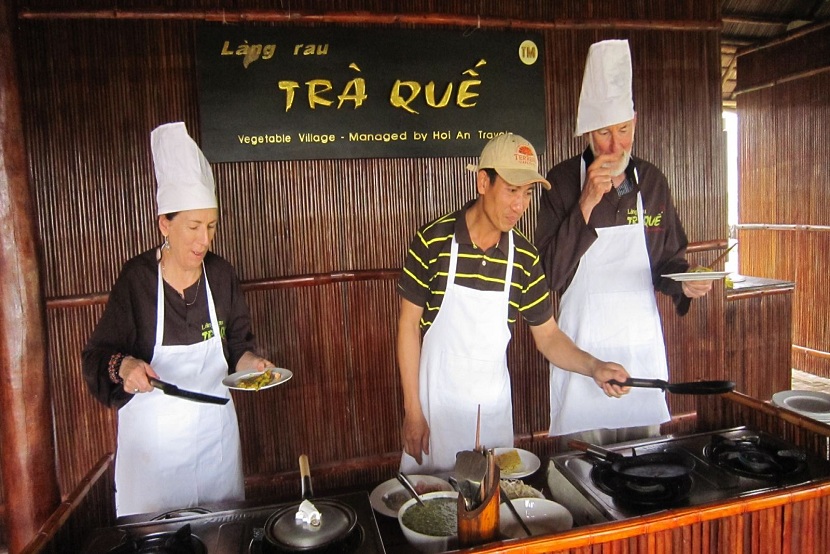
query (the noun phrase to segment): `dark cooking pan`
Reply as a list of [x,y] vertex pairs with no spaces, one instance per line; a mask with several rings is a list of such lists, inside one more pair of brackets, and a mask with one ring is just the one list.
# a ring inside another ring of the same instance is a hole
[[611,471],[619,477],[630,481],[647,482],[675,480],[689,475],[695,467],[694,459],[690,455],[678,450],[668,450],[640,455],[626,456],[579,440],[572,440],[567,443],[571,448],[583,451],[610,464]]
[[264,529],[264,552],[300,552],[307,553],[326,550],[330,547],[335,548],[347,539],[356,526],[357,518],[355,511],[348,505],[333,499],[311,499],[310,473],[307,455],[302,455],[299,460],[302,485],[302,495],[304,500],[309,500],[321,514],[319,524],[315,525],[294,518],[301,503],[294,504],[274,512],[266,521]]
[[676,394],[697,395],[721,394],[733,391],[735,387],[735,383],[730,381],[724,381],[716,380],[675,383],[671,384],[663,380],[658,379],[628,378],[625,382],[621,382],[614,380],[607,381],[611,384],[629,387],[633,387],[656,388]]

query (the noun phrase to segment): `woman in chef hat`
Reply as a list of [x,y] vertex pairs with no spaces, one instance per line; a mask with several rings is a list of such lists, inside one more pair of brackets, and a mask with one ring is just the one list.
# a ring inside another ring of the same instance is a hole
[[126,262],[112,290],[105,310],[83,353],[83,373],[91,392],[104,404],[118,407],[118,443],[115,466],[116,504],[117,516],[163,511],[244,498],[239,430],[232,400],[223,405],[196,402],[164,394],[148,381],[154,377],[187,390],[228,398],[228,389],[221,383],[231,367],[237,371],[273,367],[269,361],[255,354],[256,346],[250,327],[250,313],[234,270],[227,261],[209,251],[216,230],[218,214],[214,180],[210,166],[182,122],[160,125],[150,136],[157,182],[158,225],[163,239],[161,247],[151,249]]

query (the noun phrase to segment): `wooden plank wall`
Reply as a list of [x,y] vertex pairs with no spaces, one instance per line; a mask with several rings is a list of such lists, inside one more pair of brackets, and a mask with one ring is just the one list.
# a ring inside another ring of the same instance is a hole
[[[291,383],[256,395],[235,395],[240,416],[248,491],[252,496],[297,494],[297,455],[308,452],[321,489],[386,479],[400,449],[401,398],[394,358],[394,337],[397,308],[394,272],[401,264],[410,238],[419,224],[458,207],[474,194],[473,180],[463,167],[474,159],[449,158],[240,163],[214,165],[222,218],[213,249],[233,263],[246,286],[256,331],[265,354],[296,373]],[[199,137],[193,21],[53,20],[21,19],[19,27],[20,67],[32,185],[42,246],[50,360],[60,485],[65,496],[101,456],[114,448],[115,414],[92,400],[81,378],[80,352],[103,309],[102,302],[125,260],[160,242],[154,215],[155,186],[148,141],[151,128],[166,121],[184,120],[193,135]],[[548,149],[540,154],[544,169],[582,149],[572,133],[585,53],[592,42],[607,38],[628,38],[632,45],[639,124],[634,152],[660,165],[668,176],[691,242],[724,240],[727,234],[725,168],[720,119],[719,32],[710,28],[684,31],[681,24],[676,30],[544,29],[548,110]],[[531,20],[613,18],[707,22],[718,21],[717,2],[658,3],[602,2],[454,2],[436,3],[416,0],[397,9]],[[676,379],[720,376],[723,348],[723,298],[720,290],[680,319],[661,298],[672,372]],[[548,428],[547,366],[534,348],[528,330],[521,324],[510,348],[517,434],[531,439]],[[292,9],[390,11],[382,2],[338,2],[292,2]],[[537,218],[532,206],[519,228],[531,236]],[[293,278],[316,275],[320,281],[287,287]],[[694,406],[672,399],[675,414],[692,410]],[[77,1],[78,5],[99,8],[103,2]],[[703,252],[696,261],[711,259],[715,253]],[[234,9],[258,2],[233,2]],[[27,2],[34,9],[50,3]]]
[[740,273],[795,282],[793,313],[793,367],[825,377],[830,377],[830,327],[826,308],[830,303],[830,275],[827,270],[830,259],[830,190],[827,185],[827,160],[830,155],[830,145],[826,139],[825,127],[830,118],[830,60],[826,54],[830,49],[830,24],[790,41],[744,54],[738,58],[738,91],[737,104],[739,131],[739,215]]

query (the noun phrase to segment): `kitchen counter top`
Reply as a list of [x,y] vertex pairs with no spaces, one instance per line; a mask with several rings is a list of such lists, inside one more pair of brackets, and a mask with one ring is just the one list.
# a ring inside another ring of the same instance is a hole
[[[786,291],[794,289],[796,283],[788,281],[741,275],[744,279],[736,282],[734,280],[732,288],[726,289],[726,295],[728,300],[730,296],[735,296],[742,295],[746,293],[770,291]],[[738,274],[732,274],[733,277]]]

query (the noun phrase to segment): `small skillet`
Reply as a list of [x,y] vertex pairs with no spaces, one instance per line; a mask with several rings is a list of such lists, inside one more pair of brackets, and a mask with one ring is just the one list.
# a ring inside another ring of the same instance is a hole
[[603,461],[610,463],[611,471],[619,477],[629,481],[640,482],[671,481],[687,476],[694,470],[695,464],[694,460],[690,455],[678,450],[668,450],[632,456],[626,456],[583,441],[572,440],[567,443],[571,448],[582,451]]

